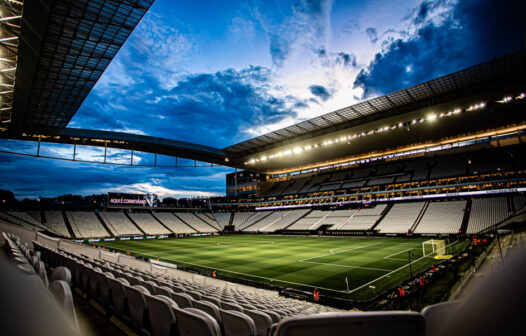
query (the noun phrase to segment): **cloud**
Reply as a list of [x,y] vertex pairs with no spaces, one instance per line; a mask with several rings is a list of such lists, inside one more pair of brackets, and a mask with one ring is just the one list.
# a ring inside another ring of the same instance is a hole
[[331,95],[327,90],[326,88],[320,85],[312,85],[308,88],[310,88],[312,94],[318,97],[324,101],[328,100],[331,96]]
[[330,14],[332,6],[332,1],[328,0],[300,0],[292,6],[292,15],[279,24],[269,28],[270,42],[269,48],[273,63],[276,67],[283,67],[286,60],[295,52],[302,50],[317,51],[315,50],[325,49],[328,44],[330,36]]
[[[360,72],[355,81],[354,87],[364,89],[364,98],[391,92],[435,78],[521,49],[524,45],[525,24],[521,13],[526,12],[526,5],[523,1],[519,3],[471,0],[457,2],[445,12],[444,8],[449,4],[443,1],[424,1],[407,19],[418,26],[416,32],[407,39],[398,38],[385,41],[384,50],[376,55],[369,65]],[[437,17],[436,11],[441,12]]]
[[378,34],[376,28],[375,28],[370,27],[366,29],[366,34],[368,37],[371,43],[374,44],[378,41]]

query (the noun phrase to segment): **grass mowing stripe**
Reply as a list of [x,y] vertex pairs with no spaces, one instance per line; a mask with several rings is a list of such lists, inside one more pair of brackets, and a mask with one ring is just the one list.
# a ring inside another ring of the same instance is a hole
[[[248,235],[224,235],[226,236],[177,238],[163,240],[102,242],[98,244],[121,249],[148,258],[160,257],[164,261],[210,271],[214,269],[229,275],[287,287],[292,287],[304,290],[316,287],[337,296],[360,300],[366,300],[376,295],[363,285],[375,281],[377,293],[394,286],[409,277],[409,272],[402,272],[403,266],[407,266],[407,259],[392,258],[410,247],[415,249],[415,259],[413,263],[413,269],[416,273],[424,270],[436,261],[429,258],[417,259],[423,255],[417,251],[425,238],[389,237],[385,238],[351,237],[346,238]],[[349,278],[349,286],[354,292],[349,295],[344,294],[346,288],[345,277]],[[388,275],[383,278],[378,275]],[[401,269],[397,272],[391,271]]]

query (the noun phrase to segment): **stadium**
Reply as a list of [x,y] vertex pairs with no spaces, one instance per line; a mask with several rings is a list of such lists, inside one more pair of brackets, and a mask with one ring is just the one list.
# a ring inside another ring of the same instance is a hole
[[[2,149],[1,154],[96,164],[112,164],[110,152],[116,149],[129,154],[129,161],[119,165],[137,166],[137,156],[146,153],[153,157],[152,168],[162,167],[161,156],[191,162],[190,166],[230,167],[234,171],[225,175],[225,196],[160,199],[157,195],[115,191],[100,195],[48,197],[20,202],[11,191],[1,191],[0,226],[2,233],[2,293],[4,304],[2,334],[105,335],[369,335],[520,334],[524,287],[523,282],[526,197],[526,53],[525,49],[343,108],[222,148],[141,134],[67,127],[70,121],[126,40],[152,5],[153,0],[118,0],[64,1],[0,1],[2,76],[0,139],[35,144],[35,153]],[[72,151],[63,157],[52,157],[40,152],[45,144],[67,145]],[[103,153],[99,162],[76,158],[82,147],[96,148]]]

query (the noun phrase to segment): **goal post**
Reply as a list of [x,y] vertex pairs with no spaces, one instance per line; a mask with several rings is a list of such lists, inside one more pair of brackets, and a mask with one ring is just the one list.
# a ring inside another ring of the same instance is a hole
[[422,242],[422,245],[423,257],[431,255],[438,256],[442,256],[446,255],[446,244],[444,240],[431,239],[426,241]]

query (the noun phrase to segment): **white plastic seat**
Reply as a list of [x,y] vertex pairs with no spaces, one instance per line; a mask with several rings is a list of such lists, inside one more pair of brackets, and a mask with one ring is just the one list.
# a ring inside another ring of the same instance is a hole
[[201,310],[193,308],[188,308],[184,309],[175,309],[176,314],[179,336],[191,336],[195,335],[206,336],[222,336],[219,324],[213,317]]
[[240,335],[249,336],[256,336],[257,332],[255,324],[253,320],[247,315],[241,312],[237,311],[228,310],[220,309],[220,312],[223,325],[224,332],[224,336],[236,336]]

